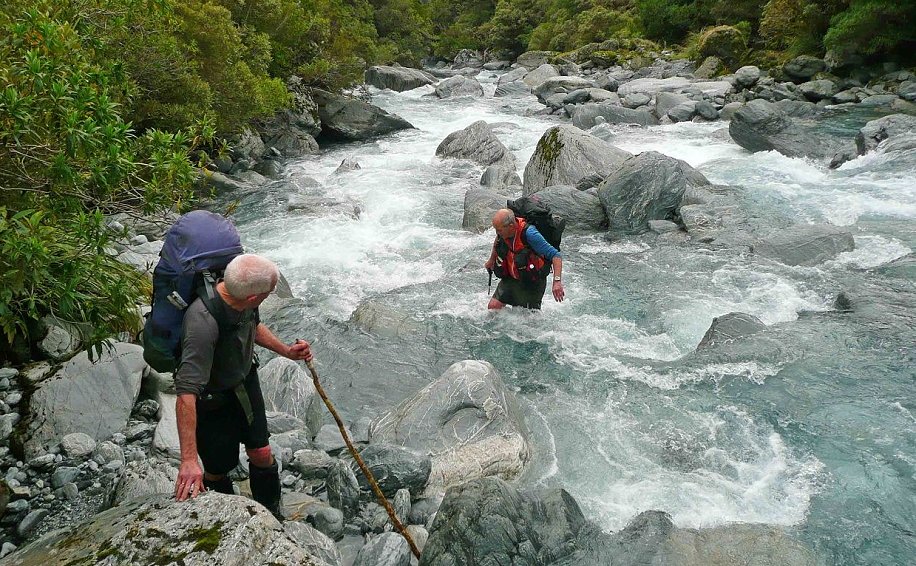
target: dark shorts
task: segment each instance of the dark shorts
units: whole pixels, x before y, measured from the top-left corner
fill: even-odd
[[[247,449],[261,448],[268,445],[269,437],[265,412],[265,404],[254,364],[245,382],[245,387],[252,407],[253,423],[249,425],[244,411],[234,391],[219,392],[210,394],[204,393],[197,399],[197,422],[196,435],[198,452],[206,472],[217,475],[224,475],[237,466],[239,454],[239,445],[244,444]]]
[[[547,282],[546,277],[533,282],[523,282],[508,277],[501,279],[493,296],[493,298],[505,304],[533,309],[540,309],[542,300],[546,289]]]

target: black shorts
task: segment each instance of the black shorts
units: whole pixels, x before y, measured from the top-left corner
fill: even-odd
[[[267,426],[264,401],[257,374],[256,366],[252,365],[251,370],[245,381],[245,387],[252,407],[253,421],[249,426],[245,412],[234,390],[202,394],[198,399],[196,405],[197,422],[196,435],[198,452],[206,472],[217,475],[226,474],[238,465],[239,445],[244,444],[247,449],[261,448],[268,445],[269,435]]]
[[[540,309],[542,300],[546,289],[547,282],[545,278],[530,282],[524,282],[511,278],[507,277],[501,279],[493,296],[493,298],[505,304],[533,309]]]

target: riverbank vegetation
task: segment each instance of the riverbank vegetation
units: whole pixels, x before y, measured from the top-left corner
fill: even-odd
[[[740,47],[733,63],[779,63],[797,54],[830,55],[862,65],[891,61],[911,66],[916,46],[916,3],[883,0],[499,0],[85,0],[7,0],[0,9],[0,317],[0,358],[26,359],[39,321],[48,314],[84,329],[87,344],[118,332],[138,329],[134,305],[148,290],[146,281],[107,253],[113,236],[105,227],[105,215],[115,212],[138,214],[164,208],[182,210],[194,201],[194,168],[202,154],[212,154],[254,119],[269,116],[290,103],[285,80],[295,74],[307,85],[339,91],[359,83],[367,66],[381,62],[417,66],[429,55],[450,59],[461,49],[487,50],[493,57],[511,58],[527,50],[567,52],[607,40],[617,40],[633,49],[655,46],[698,57],[716,29],[729,25],[728,39]]]

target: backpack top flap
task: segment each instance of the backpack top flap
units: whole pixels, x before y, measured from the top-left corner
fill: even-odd
[[[173,225],[167,234],[160,254],[161,258],[156,270],[163,274],[180,274],[199,271],[216,267],[223,268],[234,256],[244,253],[238,232],[230,220],[218,214],[202,210],[195,210],[184,215]]]
[[[552,246],[559,250],[562,238],[562,233],[565,228],[566,222],[562,217],[552,214],[549,206],[539,200],[537,194],[513,200],[507,201],[507,206],[516,216],[524,218],[528,223],[533,225]]]

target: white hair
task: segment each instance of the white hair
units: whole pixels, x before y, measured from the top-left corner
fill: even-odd
[[[249,296],[272,292],[279,278],[279,271],[276,265],[264,257],[253,254],[243,254],[233,259],[226,267],[223,280],[227,292],[232,296],[238,299],[245,299]]]

